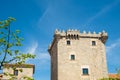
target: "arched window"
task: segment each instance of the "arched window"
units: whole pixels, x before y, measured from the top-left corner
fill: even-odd
[[[77,34],[77,39],[79,39],[79,36]]]
[[[72,40],[74,37],[72,34],[71,36]]]
[[[76,39],[76,35],[74,35],[74,39]]]
[[[68,36],[69,40],[70,38],[70,33]]]

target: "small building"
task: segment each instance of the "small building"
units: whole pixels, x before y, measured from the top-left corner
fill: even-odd
[[[64,31],[56,30],[55,32],[53,41],[51,45],[50,45],[48,50],[50,54],[51,58],[51,80],[97,80],[103,78],[108,78],[108,73],[106,61],[106,49],[105,44],[108,37],[107,33],[105,31],[101,32],[98,33],[94,32],[93,33],[84,31],[82,33],[78,30],[70,30]]]
[[[32,64],[4,64],[3,67],[3,73],[7,73],[12,74],[15,78],[15,80],[25,80],[24,77],[28,77],[33,78],[33,75],[35,70],[35,66]],[[2,80],[6,80],[10,78],[10,76],[3,75],[2,78]]]

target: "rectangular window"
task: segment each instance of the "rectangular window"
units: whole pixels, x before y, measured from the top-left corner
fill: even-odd
[[[71,55],[71,60],[75,60],[75,55]]]
[[[70,41],[68,39],[67,44],[68,45],[70,45]]]
[[[96,44],[96,42],[94,41],[92,41],[92,46],[95,46]]]
[[[14,75],[17,76],[18,76],[18,70],[14,70]]]
[[[83,71],[83,75],[88,75],[88,68],[83,68],[82,71]]]

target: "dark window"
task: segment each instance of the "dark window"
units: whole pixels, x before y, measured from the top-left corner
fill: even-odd
[[[95,46],[96,44],[96,42],[94,41],[92,41],[92,46]]]
[[[71,55],[71,60],[75,60],[75,55]]]
[[[68,39],[67,44],[68,45],[70,45],[70,41]]]
[[[77,34],[77,39],[79,39],[79,36]]]
[[[18,74],[18,70],[14,70],[14,75],[17,76]]]
[[[88,68],[83,68],[83,75],[88,75]]]
[[[69,40],[70,39],[70,35],[68,35]]]

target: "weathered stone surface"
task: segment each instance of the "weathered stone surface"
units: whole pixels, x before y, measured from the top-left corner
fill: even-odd
[[[32,78],[33,78],[34,69],[34,65],[30,64],[23,64],[19,65],[11,64],[4,64],[3,72],[6,73],[13,74],[17,79],[15,80],[27,80],[23,78],[26,77],[26,76]],[[3,75],[3,76],[2,80],[9,80],[10,78],[10,76]],[[16,71],[17,69],[18,71],[18,75],[14,75],[14,72],[13,67],[16,67]],[[22,69],[22,72],[21,72],[18,70]]]
[[[79,33],[81,32],[77,30],[69,30],[67,31],[63,34],[61,34],[62,32],[58,30],[57,30],[55,34],[54,35],[54,39],[51,45],[48,50],[51,56],[51,80],[96,80],[104,77],[108,77],[107,66],[106,62],[106,58],[105,43],[108,37],[106,32],[102,32],[98,34],[94,33],[88,33],[84,31],[83,33]],[[83,75],[83,68],[87,68],[88,70],[88,75]],[[75,55],[75,60],[71,60],[71,55]],[[70,45],[67,45],[67,41],[69,40],[70,41]],[[92,45],[92,41],[95,41],[96,44],[94,45]]]

